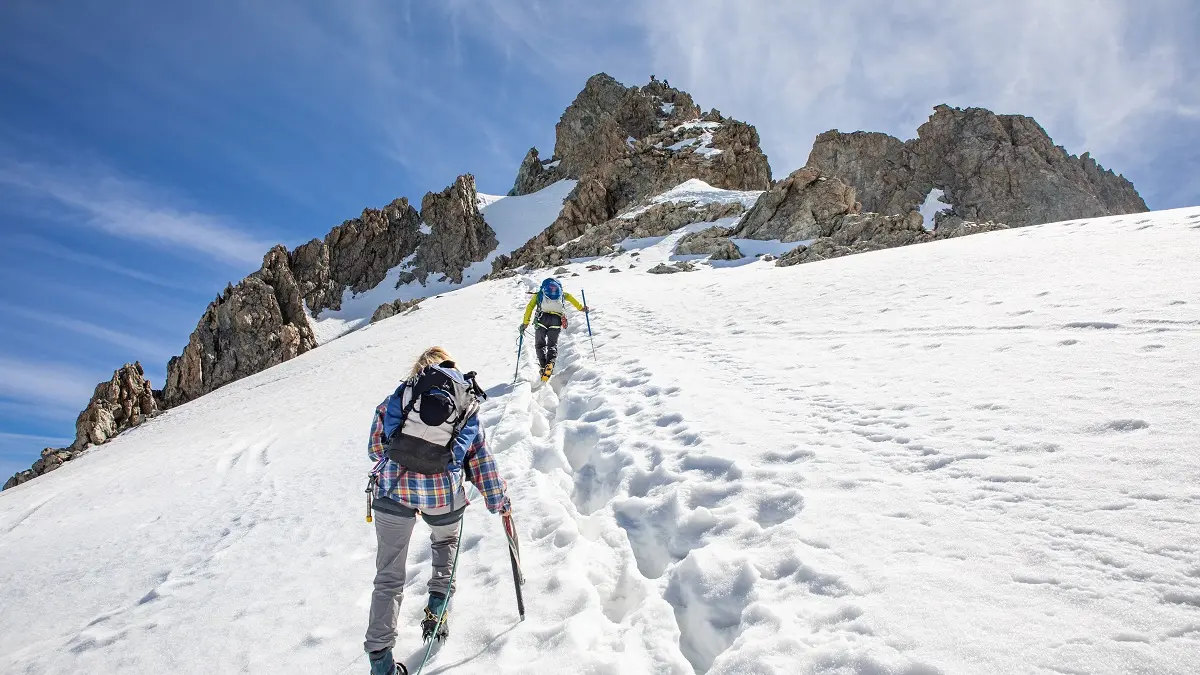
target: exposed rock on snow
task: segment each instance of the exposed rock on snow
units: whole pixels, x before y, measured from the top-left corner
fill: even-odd
[[[405,313],[410,310],[418,309],[422,299],[418,299],[409,301],[397,300],[379,306],[371,316],[370,323],[375,323],[381,320]]]
[[[690,272],[696,269],[695,265],[689,262],[682,261],[678,261],[669,265],[665,263],[660,263],[646,271],[651,274],[672,274],[680,272]]]
[[[112,379],[98,384],[90,401],[76,419],[76,440],[67,448],[45,448],[30,469],[15,474],[4,485],[4,489],[18,485],[57,468],[90,446],[106,443],[125,430],[141,424],[160,410],[150,383],[146,378],[139,362],[124,365],[113,373]]]
[[[181,355],[170,360],[167,367],[167,381],[161,398],[165,407],[172,407],[191,400],[223,385],[295,357],[315,347],[316,342],[306,316],[300,290],[288,264],[288,254],[284,246],[276,246],[265,256],[262,268],[235,286],[227,286],[223,294],[210,304]]]
[[[565,173],[561,168],[561,160],[557,157],[544,161],[540,160],[538,151],[536,147],[530,149],[520,166],[514,186],[509,193],[510,197],[534,193],[550,185],[564,177]]]
[[[991,223],[969,223],[960,221],[931,231],[925,230],[920,214],[915,211],[903,216],[897,215],[886,216],[874,213],[850,214],[841,218],[831,235],[818,238],[807,245],[802,245],[786,253],[777,260],[776,265],[782,267],[845,256],[853,254],[945,239],[1008,228],[1005,224]]]
[[[551,233],[549,229],[498,264],[508,267],[527,266],[531,268],[548,267],[565,263],[574,258],[602,256],[612,254],[620,242],[627,239],[665,236],[682,227],[699,222],[708,222],[739,215],[746,210],[740,202],[723,202],[699,204],[695,202],[662,202],[649,205],[632,218],[618,217],[587,229],[577,237],[557,246],[545,241]]]
[[[742,253],[735,243],[728,238],[733,230],[717,226],[689,234],[680,239],[675,249],[675,253],[681,255],[709,255],[710,259],[727,261],[740,259],[744,257]]]
[[[426,237],[419,232],[421,217],[405,198],[398,198],[382,209],[364,209],[359,218],[346,221],[329,232],[323,241],[314,239],[291,252],[289,263],[309,309],[316,316],[324,309],[340,310],[343,292],[347,289],[354,293],[360,293],[375,287],[386,277],[388,271],[413,254]]]
[[[159,406],[149,381],[145,379],[143,368],[139,362],[124,365],[114,373],[111,380],[98,384],[88,405],[79,415],[76,422],[76,438],[71,448],[76,451],[82,450],[91,445],[98,445],[107,442],[126,429],[137,426],[159,412]]]
[[[764,193],[741,221],[735,236],[752,239],[791,241],[809,240],[831,234],[841,216],[859,211],[854,189],[836,178],[828,177],[818,170],[806,167],[796,171]]]
[[[1019,115],[998,115],[981,108],[959,109],[940,104],[927,122],[919,127],[918,138],[904,142],[885,134],[860,132],[846,134],[833,130],[817,136],[807,165],[844,180],[856,188],[864,210],[887,214],[905,213],[918,208],[933,188],[943,189],[946,202],[952,204],[950,215],[971,222],[996,221],[1015,227],[1078,218],[1143,212],[1148,209],[1131,182],[1098,165],[1086,152],[1078,158],[1056,145],[1034,119]]]
[[[29,481],[36,477],[57,469],[65,463],[79,454],[68,449],[44,448],[39,459],[35,461],[30,469],[18,472],[12,476],[5,482],[3,489],[6,490]]]
[[[484,260],[498,245],[497,235],[484,219],[479,210],[474,177],[470,173],[458,177],[454,183],[439,193],[427,193],[422,200],[421,219],[432,227],[432,234],[423,241],[417,253],[414,273],[423,284],[428,274],[443,274],[454,283],[461,283],[463,272],[471,263]]]

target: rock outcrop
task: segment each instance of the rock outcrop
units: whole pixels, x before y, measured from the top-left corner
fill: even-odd
[[[158,402],[149,381],[145,379],[143,368],[139,362],[123,366],[115,372],[110,380],[98,384],[91,399],[76,421],[76,437],[71,449],[77,451],[83,450],[90,445],[97,445],[105,443],[127,429],[139,425],[159,412]]]
[[[123,366],[114,372],[111,379],[98,384],[87,406],[77,417],[75,441],[67,448],[45,448],[29,470],[19,472],[7,480],[2,489],[7,489],[59,468],[62,464],[75,458],[90,446],[104,444],[125,430],[139,425],[159,412],[158,402],[139,362]]]
[[[741,221],[737,229],[737,236],[750,239],[775,240],[786,242],[808,240],[831,234],[841,216],[859,211],[855,190],[838,179],[823,175],[821,171],[807,167],[796,171],[764,193]]]
[[[537,147],[530,149],[518,170],[518,174],[513,188],[509,191],[508,195],[513,196],[529,194],[536,192],[563,178],[564,174],[559,169],[561,162],[560,158],[556,157],[544,161],[540,159]]]
[[[937,240],[1008,227],[990,222],[982,224],[970,223],[951,215],[939,215],[935,231],[926,230],[921,214],[916,209],[903,214],[889,215],[862,212],[853,187],[812,167],[805,167],[794,172],[762,194],[754,205],[741,219],[735,228],[710,228],[682,237],[674,252],[683,255],[709,255],[715,260],[739,259],[743,256],[731,238],[806,242],[781,257],[776,265],[784,266],[864,252]],[[658,269],[656,274],[673,270]]]
[[[672,274],[682,272],[690,272],[696,269],[695,265],[689,262],[681,261],[677,261],[669,265],[665,263],[660,263],[647,270],[647,273],[654,274]]]
[[[380,305],[371,316],[370,323],[374,323],[413,310],[418,309],[422,299],[418,299],[405,301],[399,299],[394,301]]]
[[[458,177],[454,183],[439,193],[427,192],[422,201],[421,218],[431,230],[431,234],[425,237],[417,252],[414,273],[423,285],[429,275],[441,274],[454,283],[462,283],[463,271],[472,263],[484,260],[498,245],[496,234],[485,221],[478,208],[478,196],[473,175],[467,174]]]
[[[262,268],[236,285],[231,285],[209,305],[181,355],[170,360],[167,367],[167,381],[161,397],[165,407],[172,407],[194,399],[219,387],[295,357],[316,347],[316,341],[305,314],[301,290],[289,266],[289,254],[283,246],[276,246],[265,256]]]
[[[314,239],[290,253],[289,265],[310,311],[316,316],[325,309],[340,310],[342,295],[346,289],[358,293],[374,288],[383,280],[389,271],[415,252],[423,239],[420,229],[421,217],[405,198],[398,198],[382,209],[365,209],[359,218],[346,221],[329,232],[323,240]]]
[[[906,215],[884,215],[873,213],[850,214],[840,218],[837,226],[831,234],[817,239],[806,245],[801,245],[783,255],[776,261],[776,265],[783,267],[889,248],[934,241],[1002,229],[1008,229],[1006,225],[990,222],[985,223],[955,222],[953,226],[939,227],[933,231],[925,230],[920,213],[914,211]]]
[[[919,207],[933,188],[941,189],[953,216],[968,222],[996,221],[1015,227],[1080,218],[1143,212],[1148,209],[1130,181],[1098,165],[1087,153],[1077,157],[1057,146],[1034,119],[1018,115],[998,115],[981,108],[958,109],[941,104],[918,130],[917,138],[905,142],[881,133],[827,131],[817,137],[809,157],[808,166],[844,180],[856,189],[864,210],[886,214],[905,214]]]
[[[689,234],[681,239],[676,246],[675,253],[679,255],[708,255],[710,260],[728,261],[742,259],[744,255],[734,242],[729,238],[734,230],[718,226]]]

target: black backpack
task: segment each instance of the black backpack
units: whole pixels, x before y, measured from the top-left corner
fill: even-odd
[[[475,381],[476,373],[472,371],[464,375],[457,370],[452,362],[447,361],[437,366],[427,366],[419,374],[400,385],[389,401],[384,418],[384,430],[387,441],[387,457],[405,469],[425,474],[435,474],[461,470],[461,459],[453,456],[454,441],[470,419],[478,412],[481,399],[486,399],[486,395]]]

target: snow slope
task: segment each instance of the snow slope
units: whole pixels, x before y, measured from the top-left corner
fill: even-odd
[[[558,372],[547,386],[511,385],[515,324],[535,277],[484,282],[426,301],[421,311],[381,322],[178,408],[40,479],[0,494],[0,673],[365,673],[361,644],[373,568],[373,532],[364,522],[365,435],[372,411],[421,348],[440,342],[476,371],[492,394],[481,415],[512,491],[523,541],[528,619],[518,624],[501,524],[477,505],[468,511],[451,638],[426,673],[857,673],[862,674],[1193,673],[1200,648],[1200,460],[1195,402],[1200,399],[1200,208],[1003,231],[780,269],[761,263],[656,277],[626,268],[567,276],[568,291],[588,290],[598,360],[593,361],[581,316],[566,329]],[[397,655],[414,665],[429,550],[415,545]],[[464,305],[475,308],[469,330],[453,320]],[[671,255],[661,242],[638,256]],[[528,345],[520,376],[534,375]]]
[[[384,280],[374,288],[355,295],[348,289],[344,290],[340,311],[323,311],[319,318],[308,317],[319,344],[324,344],[368,323],[371,316],[380,305],[398,299],[405,301],[432,296],[472,284],[491,271],[492,261],[501,254],[510,253],[548,227],[558,216],[564,200],[578,181],[561,180],[535,193],[512,197],[480,194],[478,199],[480,211],[489,225],[496,233],[499,244],[484,260],[473,264],[464,270],[462,285],[431,276],[424,285],[417,281],[397,285],[402,272],[410,269],[416,255],[410,256],[388,272]],[[422,223],[422,231],[429,235],[428,226]]]

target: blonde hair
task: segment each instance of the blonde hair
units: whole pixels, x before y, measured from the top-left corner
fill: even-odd
[[[434,346],[425,350],[415,362],[410,373],[409,377],[417,377],[426,366],[434,365],[438,365],[445,361],[451,361],[452,357],[445,349],[439,346]]]

